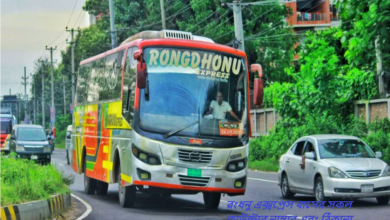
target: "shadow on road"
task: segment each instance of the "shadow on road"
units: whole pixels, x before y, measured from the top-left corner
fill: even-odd
[[[224,216],[225,220],[228,215],[241,215],[241,212],[236,211],[232,210],[227,210],[221,207],[226,204],[221,202],[219,210],[206,210],[203,203],[181,198],[175,197],[175,194],[171,197],[160,197],[154,196],[147,194],[137,193],[137,200],[133,208],[126,209],[134,213],[145,214],[145,213],[153,215],[178,215],[189,214],[193,216],[200,215],[207,215]],[[87,195],[92,199],[113,207],[115,206],[116,208],[126,210],[120,206],[117,191],[108,191],[107,195],[102,196],[98,195]],[[78,191],[78,193],[85,195],[84,191]]]

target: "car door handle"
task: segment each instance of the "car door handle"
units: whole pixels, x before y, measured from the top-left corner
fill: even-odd
[[[289,163],[289,160],[287,158],[286,163]]]

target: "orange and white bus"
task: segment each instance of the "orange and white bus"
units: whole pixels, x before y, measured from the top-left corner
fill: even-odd
[[[242,51],[215,43],[210,39],[185,32],[165,30],[161,31],[145,31],[128,38],[119,47],[80,62],[73,117],[71,164],[76,173],[84,173],[84,187],[87,194],[106,194],[109,184],[118,183],[119,202],[124,207],[131,207],[136,202],[136,192],[158,194],[166,197],[175,194],[192,194],[203,193],[206,208],[213,209],[218,208],[221,194],[232,196],[241,195],[245,193],[250,132],[249,107],[249,70],[246,54]],[[261,78],[256,78],[254,84],[254,104],[261,104],[263,88]],[[257,71],[261,77],[261,66],[253,63],[251,71]]]

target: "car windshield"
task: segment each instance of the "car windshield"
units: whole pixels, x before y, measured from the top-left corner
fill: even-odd
[[[3,121],[3,119],[0,123],[1,123],[0,126],[1,134],[10,134],[12,129],[12,121],[10,120]]]
[[[17,136],[17,140],[22,141],[43,141],[47,140],[43,129],[39,128],[19,128],[18,131]]]
[[[319,140],[318,142],[320,157],[323,158],[375,158],[375,155],[371,149],[360,140],[352,139],[328,139],[324,140]]]
[[[235,138],[243,137],[248,134],[247,127],[247,89],[246,64],[244,59],[230,55],[217,52],[173,48],[147,48],[144,53],[147,66],[149,87],[149,96],[145,98],[145,89],[141,90],[140,99],[140,125],[142,129],[158,133],[191,136],[213,136]]]

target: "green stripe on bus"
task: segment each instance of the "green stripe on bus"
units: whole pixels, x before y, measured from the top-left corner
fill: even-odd
[[[95,163],[91,162],[88,162],[87,160],[86,168],[89,170],[93,170],[94,168]]]

